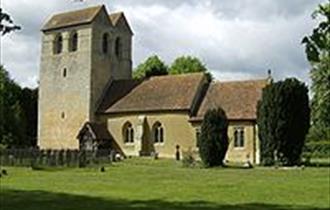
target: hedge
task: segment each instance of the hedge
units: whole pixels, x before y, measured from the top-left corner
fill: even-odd
[[[304,152],[303,156],[307,157],[318,158],[329,158],[330,156],[330,141],[318,141],[316,142],[310,142],[306,143],[304,148]]]

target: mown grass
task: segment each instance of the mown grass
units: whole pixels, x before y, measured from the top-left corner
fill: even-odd
[[[1,178],[0,209],[5,210],[22,209],[26,210],[45,209],[49,210],[58,209],[114,209],[127,210],[180,209],[189,209],[206,210],[221,209],[228,210],[255,209],[259,210],[264,209],[276,210],[287,209],[300,209],[304,210],[315,209],[325,210],[330,208],[330,188],[330,168],[280,169],[266,168],[242,169],[220,168],[216,169],[182,168],[181,163],[171,160],[132,159],[106,166],[106,173],[101,173],[98,168],[47,170],[34,170],[26,168],[5,167],[9,175]]]

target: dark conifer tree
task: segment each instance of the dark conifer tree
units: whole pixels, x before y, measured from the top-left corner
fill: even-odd
[[[310,125],[310,110],[308,96],[308,90],[305,84],[293,78],[289,78],[289,79],[268,85],[263,91],[262,98],[258,105],[257,120],[259,131],[259,137],[261,144],[261,157],[263,165],[273,165],[275,160],[277,160],[284,165],[294,165],[299,163],[306,136]]]
[[[199,146],[199,150],[200,156],[205,166],[208,167],[220,166],[223,165],[223,161],[227,151],[229,142],[227,133],[228,129],[228,121],[225,113],[223,109],[218,108],[209,110],[208,110],[204,117],[201,128],[201,132],[198,144]]]

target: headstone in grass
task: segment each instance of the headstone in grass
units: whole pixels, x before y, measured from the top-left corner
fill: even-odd
[[[2,175],[7,176],[8,176],[7,170],[3,169],[2,168],[1,173]]]
[[[180,154],[180,145],[176,145],[176,153],[175,154],[177,162],[178,161],[181,159]]]

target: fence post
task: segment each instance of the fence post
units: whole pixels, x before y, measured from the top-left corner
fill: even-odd
[[[64,150],[62,149],[58,151],[58,164],[59,166],[63,166],[64,160]]]

